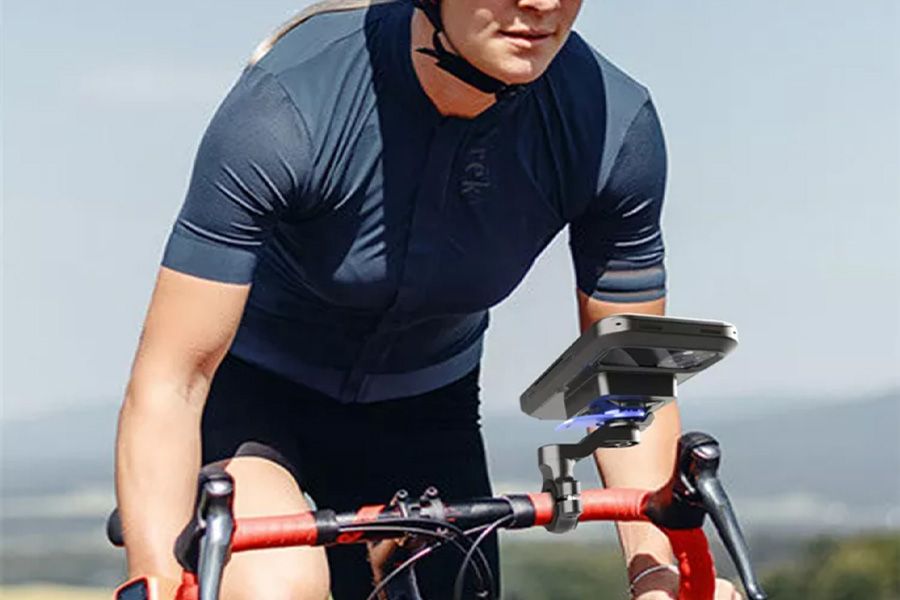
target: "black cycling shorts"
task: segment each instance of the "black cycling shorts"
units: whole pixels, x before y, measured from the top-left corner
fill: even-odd
[[[215,374],[204,412],[202,428],[204,464],[243,455],[260,456],[277,462],[293,473],[301,488],[322,508],[354,512],[361,506],[387,503],[398,489],[407,489],[416,498],[429,486],[436,486],[445,501],[492,496],[479,420],[478,368],[449,385],[421,395],[366,404],[342,404],[325,395],[229,355]],[[363,545],[329,547],[328,552],[334,600],[364,600],[372,590],[372,576]],[[439,549],[417,566],[419,587],[425,600],[452,599],[453,584],[462,556],[451,545]],[[499,565],[497,540],[493,537],[482,546],[499,585]]]

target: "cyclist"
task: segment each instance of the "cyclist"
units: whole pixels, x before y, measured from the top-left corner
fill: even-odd
[[[663,249],[659,224],[665,177],[665,152],[658,119],[647,92],[570,31],[582,0],[336,0],[319,5],[264,43],[214,116],[200,145],[189,190],[166,247],[120,416],[116,476],[130,576],[151,575],[169,584],[179,571],[171,551],[177,532],[188,520],[200,464],[223,461],[236,480],[237,517],[306,510],[303,490],[324,506],[340,510],[385,501],[399,487],[416,492],[433,483],[447,499],[491,495],[478,419],[478,371],[488,309],[510,293],[545,246],[564,226],[570,228],[581,327],[616,312],[663,313],[665,300]],[[343,600],[363,598],[371,588],[369,569],[359,547],[291,549],[237,555],[225,570],[225,600],[277,598]],[[598,453],[598,465],[606,485],[651,488],[662,485],[672,471],[680,426],[675,405],[662,409],[638,449]],[[666,539],[650,526],[631,524],[619,528],[635,599],[668,598],[678,588]],[[422,594],[428,599],[449,598],[458,558],[436,555],[419,569]],[[738,597],[728,582],[721,582],[717,599]],[[496,539],[486,551],[497,572]]]

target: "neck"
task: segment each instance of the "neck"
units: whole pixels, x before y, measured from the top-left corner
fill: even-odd
[[[411,27],[411,53],[414,69],[422,88],[435,106],[442,115],[466,118],[474,118],[496,103],[496,96],[479,91],[456,78],[437,66],[434,59],[417,51],[418,48],[431,47],[435,29],[419,9],[413,12]]]

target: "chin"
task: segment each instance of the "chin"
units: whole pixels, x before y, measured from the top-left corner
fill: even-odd
[[[503,81],[508,84],[515,85],[527,84],[537,79],[546,71],[547,65],[531,61],[515,60],[502,65],[502,67],[495,70],[491,75]]]

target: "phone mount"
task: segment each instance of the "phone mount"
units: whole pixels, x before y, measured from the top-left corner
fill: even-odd
[[[538,465],[543,478],[542,492],[550,492],[555,502],[553,519],[546,527],[551,533],[565,533],[574,529],[583,510],[581,498],[581,484],[574,476],[575,463],[602,448],[627,448],[640,443],[641,432],[652,424],[655,411],[675,399],[676,381],[672,374],[663,374],[648,378],[646,374],[636,379],[625,373],[601,372],[590,377],[566,394],[576,398],[565,398],[566,405],[588,405],[583,410],[559,427],[566,428],[580,424],[597,428],[577,443],[544,445],[538,449]],[[594,398],[585,403],[585,395]]]
[[[575,463],[601,448],[622,448],[639,444],[641,432],[653,422],[653,413],[676,398],[678,385],[719,361],[737,346],[737,331],[733,325],[724,322],[635,314],[621,314],[605,318],[593,324],[521,395],[520,404],[524,413],[539,419],[564,421],[557,429],[566,429],[577,426],[598,428],[577,443],[545,445],[539,449],[538,460],[543,479],[543,491],[551,493],[555,501],[554,517],[546,529],[556,534],[574,530],[581,512],[580,484],[573,476]]]

